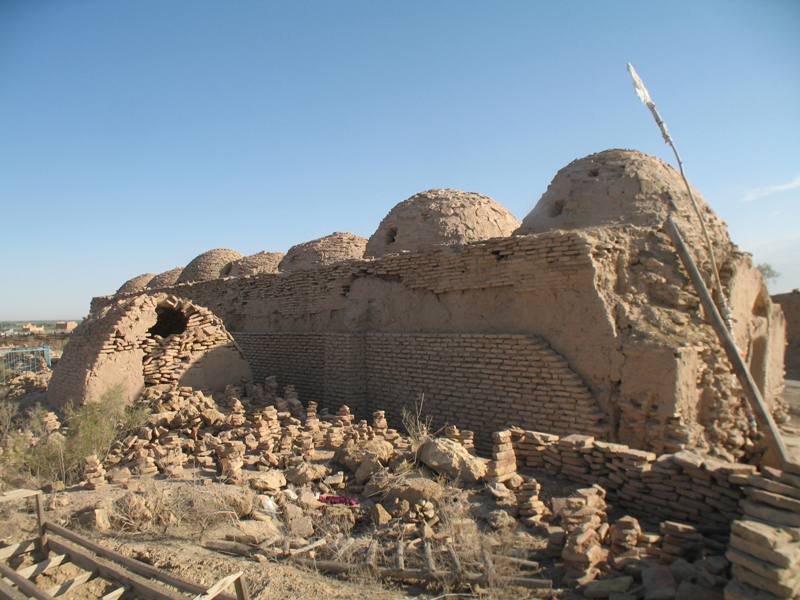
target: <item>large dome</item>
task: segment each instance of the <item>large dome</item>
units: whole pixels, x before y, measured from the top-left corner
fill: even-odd
[[[117,291],[116,294],[126,294],[139,292],[144,290],[149,282],[156,276],[152,273],[145,273],[137,276],[123,283]]]
[[[670,198],[678,207],[677,220],[687,237],[700,242],[700,228],[680,173],[660,159],[634,150],[613,149],[590,155],[572,162],[558,172],[537,204],[525,218],[516,233],[538,233],[559,229],[571,229],[611,225],[631,225],[660,228],[668,215]],[[693,194],[704,216],[713,242],[721,248],[726,248],[730,243],[726,225],[709,207],[700,194],[692,187]]]
[[[263,273],[277,273],[279,264],[281,260],[285,255],[279,252],[268,252],[265,251],[241,258],[230,263],[225,268],[223,275],[233,277],[243,277]]]
[[[156,289],[168,287],[175,285],[177,282],[179,277],[183,270],[180,266],[159,274],[153,277],[147,285],[147,289]]]
[[[462,244],[490,238],[508,236],[519,226],[519,222],[509,211],[489,197],[480,194],[451,189],[431,189],[417,194],[396,205],[381,222],[377,230],[370,238],[364,256],[375,257],[406,251],[415,251],[434,245],[446,244],[451,245]]]
[[[314,240],[293,246],[281,261],[278,270],[285,272],[306,269],[311,269],[347,260],[363,258],[367,240],[348,232],[336,232],[330,235]]]
[[[219,248],[210,250],[198,256],[189,263],[183,270],[176,283],[182,283],[206,281],[217,279],[223,276],[223,271],[228,264],[242,257],[241,253],[228,249]]]

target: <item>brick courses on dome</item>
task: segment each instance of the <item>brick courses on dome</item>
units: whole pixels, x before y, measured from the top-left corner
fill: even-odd
[[[431,189],[417,194],[396,205],[381,222],[378,228],[370,238],[365,253],[365,257],[376,257],[404,251],[416,251],[435,245],[457,245],[491,238],[508,236],[519,226],[519,222],[509,211],[489,197],[481,194],[451,189]]]
[[[223,275],[227,277],[242,277],[254,275],[262,273],[277,273],[279,263],[286,254],[278,252],[268,252],[264,251],[235,260],[228,264],[224,271]]]
[[[145,273],[132,278],[125,282],[116,292],[116,294],[126,294],[140,292],[146,289],[148,284],[155,276],[153,273]]]
[[[185,283],[214,280],[224,276],[224,271],[227,265],[233,261],[240,259],[242,255],[234,250],[220,248],[207,251],[193,259],[183,270],[176,283]]]
[[[670,209],[670,198],[678,208],[676,219],[685,235],[695,242],[702,242],[700,227],[681,176],[674,168],[660,159],[634,150],[612,149],[593,154],[572,162],[558,172],[537,204],[525,218],[516,233],[540,233],[553,230],[615,225],[640,226],[660,228],[665,221]],[[711,209],[696,189],[691,189],[706,221],[712,241],[722,254],[731,250],[731,243],[726,224]]]
[[[176,284],[180,275],[183,271],[183,267],[176,267],[176,268],[163,272],[153,277],[147,285],[147,289],[157,289],[171,286]]]
[[[367,240],[348,232],[335,232],[327,236],[293,246],[286,254],[279,264],[279,270],[283,272],[311,269],[333,264],[347,260],[363,258]]]

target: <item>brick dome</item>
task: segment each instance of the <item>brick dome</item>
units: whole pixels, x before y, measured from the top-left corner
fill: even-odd
[[[263,273],[277,273],[279,263],[285,255],[279,252],[268,252],[264,251],[235,260],[228,264],[225,268],[224,276],[237,277],[243,277]]]
[[[668,215],[670,198],[678,206],[677,220],[688,237],[699,243],[702,249],[700,228],[680,174],[672,167],[660,159],[634,150],[612,149],[593,154],[572,162],[558,172],[534,208],[525,218],[516,233],[539,233],[559,229],[572,229],[611,225],[631,225],[660,228]],[[699,193],[693,189],[693,193],[706,220],[712,241],[721,250],[731,245],[726,225],[711,209]]]
[[[177,283],[179,277],[183,270],[183,267],[177,267],[154,276],[147,285],[147,289],[156,289],[173,286]]]
[[[207,251],[193,259],[183,270],[176,283],[183,283],[214,280],[221,277],[226,266],[233,261],[242,258],[241,254],[233,250],[220,248]]]
[[[116,294],[126,294],[139,292],[144,290],[155,275],[152,273],[145,273],[132,278],[127,281],[117,290]]]
[[[367,240],[348,232],[336,232],[330,235],[314,240],[293,246],[281,261],[279,267],[280,271],[285,272],[306,269],[311,269],[347,260],[363,258]]]
[[[451,189],[431,189],[417,194],[396,205],[381,222],[377,230],[370,238],[364,256],[375,257],[406,251],[415,251],[434,245],[457,245],[490,238],[508,236],[519,226],[519,222],[509,211],[489,197],[481,194]]]

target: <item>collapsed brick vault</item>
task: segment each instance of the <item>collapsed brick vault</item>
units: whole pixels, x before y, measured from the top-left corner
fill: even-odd
[[[76,331],[54,375],[49,394],[56,403],[97,399],[105,386],[119,382],[134,396],[147,383],[143,362],[159,302],[179,302],[218,319],[217,330],[230,362],[210,376],[206,388],[243,377],[277,376],[281,384],[294,384],[303,398],[333,409],[344,402],[362,415],[381,408],[395,421],[424,394],[424,411],[439,424],[451,423],[477,431],[477,444],[486,446],[488,433],[512,425],[559,434],[584,433],[663,453],[690,446],[738,459],[753,451],[755,434],[739,385],[662,226],[670,197],[678,207],[677,219],[693,248],[701,270],[709,274],[709,260],[679,175],[662,161],[634,151],[611,150],[575,161],[559,172],[538,204],[512,235],[474,241],[475,231],[495,231],[470,222],[482,218],[471,196],[444,189],[424,192],[425,220],[446,214],[448,234],[434,247],[428,233],[419,246],[373,258],[352,258],[352,243],[340,262],[320,261],[305,268],[232,277],[223,265],[217,278],[142,289],[94,299],[89,317]],[[780,419],[785,325],[780,308],[772,303],[758,271],[729,239],[726,226],[701,199],[735,321],[735,336],[759,386]],[[193,365],[192,373],[211,371],[197,364],[210,349],[198,348],[188,359],[169,356],[168,364]],[[403,228],[413,227],[413,197],[404,203]],[[158,383],[185,383],[183,372]]]

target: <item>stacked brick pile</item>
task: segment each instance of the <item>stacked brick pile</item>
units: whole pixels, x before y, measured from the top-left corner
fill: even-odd
[[[516,431],[513,440],[520,467],[538,468],[580,483],[597,483],[607,490],[609,499],[616,504],[663,519],[693,523],[702,522],[706,525],[724,528],[741,513],[737,505],[743,496],[742,487],[733,476],[751,474],[757,469],[750,465],[726,462],[710,457],[702,457],[687,451],[657,456],[653,453],[630,448],[624,445],[598,441],[590,436],[580,435],[559,436],[530,431]]]
[[[610,526],[608,533],[608,541],[610,548],[610,564],[617,569],[621,569],[631,562],[635,563],[654,551],[653,544],[658,540],[658,536],[650,536],[642,531],[639,521],[631,516],[626,516],[619,519]]]
[[[549,511],[544,503],[540,500],[539,495],[541,491],[541,486],[534,478],[524,478],[522,485],[517,489],[516,496],[517,511],[520,518],[525,525],[536,525],[540,523],[544,517],[548,515]]]
[[[517,467],[515,455],[512,442],[512,435],[511,431],[505,430],[492,433],[492,459],[489,464],[487,470],[487,477],[492,480],[498,482],[503,482],[507,481],[516,475]]]
[[[559,436],[550,434],[532,431],[526,431],[519,429],[512,429],[514,445],[519,467],[525,467],[533,469],[544,469],[547,463],[544,457],[544,452],[559,440]],[[560,461],[556,461],[554,465],[561,465]]]
[[[50,411],[48,411],[43,414],[41,419],[43,428],[46,434],[48,435],[57,431],[61,428],[61,423],[57,415]]]
[[[742,502],[744,517],[733,522],[729,546],[725,557],[732,562],[732,579],[725,589],[725,600],[743,600],[747,599],[770,600],[781,598],[797,598],[800,594],[800,477],[773,469],[763,469],[762,474],[739,475],[732,478],[746,488],[747,497]]]
[[[93,454],[85,458],[84,473],[84,477],[86,481],[86,487],[89,489],[96,489],[105,485],[106,472],[101,462],[95,454]]]
[[[474,433],[473,431],[465,429],[460,429],[454,425],[447,425],[443,431],[443,436],[459,443],[467,449],[471,454],[475,454]]]
[[[600,573],[598,566],[606,561],[609,552],[601,545],[608,528],[606,514],[605,491],[596,485],[592,487],[577,490],[575,494],[553,505],[555,512],[560,518],[565,534],[564,546],[561,555],[566,569],[564,579],[569,585],[583,585],[595,579]]]

